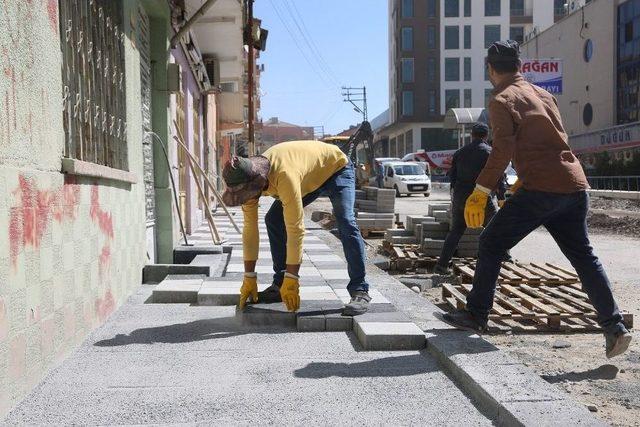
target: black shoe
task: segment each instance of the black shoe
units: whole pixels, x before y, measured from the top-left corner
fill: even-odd
[[[355,316],[363,314],[367,312],[369,308],[369,304],[371,299],[367,291],[356,291],[351,294],[351,298],[350,302],[346,305],[343,311],[343,316]]]
[[[451,275],[451,269],[448,268],[437,263],[434,269],[434,274],[443,275]]]
[[[263,291],[259,293],[259,302],[269,304],[282,302],[280,291],[280,287],[274,284],[273,284],[267,288]]]
[[[487,328],[487,322],[485,321],[478,320],[473,314],[466,310],[457,310],[450,313],[441,313],[437,312],[433,315],[440,320],[458,329],[466,330],[480,334],[486,332]]]
[[[632,339],[632,335],[624,327],[624,329],[615,333],[605,333],[606,347],[606,358],[612,358],[622,354],[627,351],[628,348]]]

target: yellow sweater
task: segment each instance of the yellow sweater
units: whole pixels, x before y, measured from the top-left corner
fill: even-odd
[[[348,160],[345,154],[336,146],[318,141],[292,141],[278,144],[269,149],[262,155],[270,161],[270,170],[268,176],[269,186],[261,195],[271,196],[280,200],[283,206],[284,219],[287,235],[287,250],[286,263],[293,265],[301,264],[302,256],[302,244],[305,231],[302,198],[322,186],[330,177],[348,164]],[[258,259],[259,243],[258,220],[258,201],[254,200],[242,206],[244,217],[243,240],[243,256],[245,261],[254,261]]]

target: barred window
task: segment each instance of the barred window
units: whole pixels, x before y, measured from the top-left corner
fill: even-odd
[[[127,131],[124,56],[124,39],[122,2],[106,0],[60,0],[60,28],[62,52],[62,74],[64,103],[65,157],[81,160],[123,170],[128,170],[126,137]]]

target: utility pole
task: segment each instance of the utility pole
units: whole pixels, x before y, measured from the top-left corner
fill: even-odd
[[[247,21],[245,27],[245,42],[248,46],[248,128],[248,146],[249,156],[255,156],[255,141],[254,120],[255,116],[254,97],[254,83],[255,61],[253,37],[253,6],[254,0],[246,0],[247,10]]]
[[[361,87],[342,87],[343,93],[342,91],[343,101],[351,103],[354,107],[354,111],[361,113],[363,117],[363,121],[368,121],[367,97],[366,90],[366,86]]]
[[[315,126],[313,127],[314,131],[314,139],[320,139],[324,138],[325,134],[324,124],[319,126]]]

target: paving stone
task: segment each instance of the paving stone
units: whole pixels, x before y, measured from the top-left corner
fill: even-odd
[[[296,314],[287,310],[286,306],[282,303],[268,304],[249,304],[242,310],[237,309],[236,314],[243,325],[262,327],[296,328]]]
[[[394,323],[411,322],[410,318],[403,312],[399,311],[392,311],[382,312],[370,311],[366,313],[354,317],[354,321],[357,323],[370,322],[381,322]],[[374,307],[381,304],[375,304]]]
[[[340,279],[347,281],[348,281],[349,276],[348,275],[348,271],[345,269],[321,269],[323,270],[319,270],[320,275],[327,280]]]
[[[149,265],[145,265],[143,269],[143,283],[148,283],[150,284],[162,282],[168,276],[174,274],[192,274],[209,276],[211,269],[209,266],[204,266],[184,264],[151,264]]]
[[[424,332],[417,326],[413,323],[409,322],[361,322],[356,318],[354,321],[354,330],[361,344],[365,350],[374,351],[407,350],[420,350],[424,348],[426,344],[426,340]]]
[[[152,296],[153,303],[197,303],[197,294],[203,283],[203,278],[192,279],[175,280],[166,279],[154,288]]]
[[[316,254],[312,255],[309,255],[309,259],[310,258],[312,262],[324,262],[328,261],[339,262],[344,262],[342,258],[340,256],[333,254]]]
[[[322,307],[322,301],[313,300],[311,301],[301,301],[301,305],[299,310],[296,314],[296,325],[298,332],[322,332],[326,330],[326,326],[325,313]]]
[[[240,290],[240,286],[237,282],[231,285],[232,282],[203,282],[203,283],[197,295],[197,301],[198,305],[207,306],[233,306],[239,304]],[[258,284],[258,291],[261,292],[269,286],[269,284]]]

